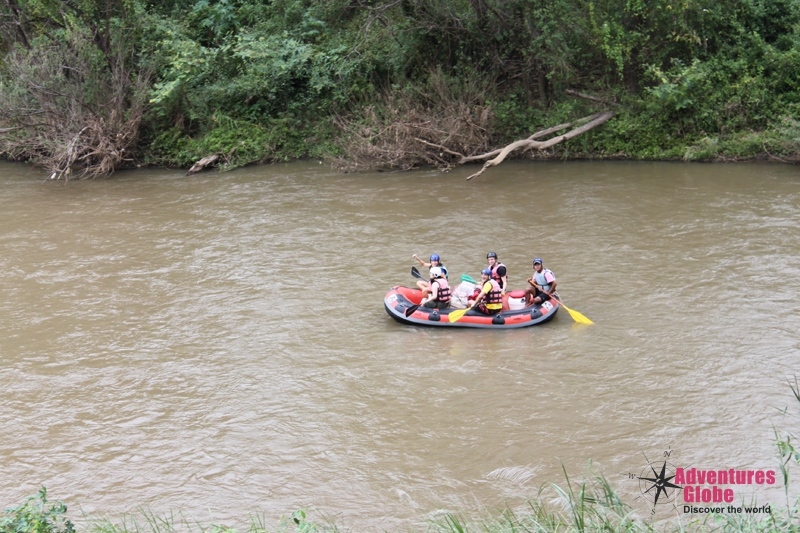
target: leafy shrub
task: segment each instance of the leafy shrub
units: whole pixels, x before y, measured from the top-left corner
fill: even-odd
[[[0,516],[0,533],[75,533],[74,527],[71,521],[66,518],[67,506],[59,501],[52,502],[48,501],[46,488],[42,487],[37,495],[29,497],[23,505],[7,509]]]

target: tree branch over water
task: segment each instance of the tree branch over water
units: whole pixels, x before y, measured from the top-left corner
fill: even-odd
[[[585,117],[575,123],[587,122],[584,125],[574,129],[566,134],[552,138],[546,141],[541,142],[534,140],[537,135],[541,137],[552,132],[553,128],[536,133],[529,138],[517,141],[508,145],[501,150],[475,157],[472,159],[479,159],[491,156],[496,153],[498,154],[495,158],[486,162],[481,170],[469,176],[465,179],[470,180],[483,174],[488,168],[498,165],[503,162],[508,155],[514,151],[519,149],[528,150],[532,149],[541,150],[545,149],[575,137],[604,123],[614,116],[614,112],[608,111]],[[556,127],[563,130],[564,124]],[[570,128],[571,124],[566,126]]]
[[[439,71],[429,73],[427,84],[416,92],[402,91],[384,94],[379,102],[364,109],[361,117],[339,117],[338,123],[347,141],[345,148],[346,155],[335,162],[340,169],[351,170],[390,168],[408,170],[423,165],[432,165],[444,171],[469,163],[485,161],[482,168],[467,178],[468,180],[481,175],[489,168],[500,164],[515,151],[543,150],[572,139],[605,123],[614,116],[614,111],[601,111],[573,121],[545,128],[504,147],[492,148],[498,144],[492,138],[494,114],[486,101],[491,101],[492,80],[472,81],[466,85],[450,78]],[[565,130],[570,130],[561,135],[549,136]]]

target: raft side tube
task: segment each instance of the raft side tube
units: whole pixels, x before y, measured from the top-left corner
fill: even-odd
[[[457,322],[450,322],[448,314],[458,309],[454,308],[439,309],[419,307],[409,317],[405,316],[405,312],[408,308],[418,304],[421,299],[421,292],[418,288],[398,287],[391,288],[384,300],[386,311],[391,317],[399,322],[407,325],[495,329],[508,329],[526,327],[545,323],[550,321],[557,313],[559,305],[548,302],[513,311],[505,310],[495,315],[486,315],[474,310],[470,310]]]

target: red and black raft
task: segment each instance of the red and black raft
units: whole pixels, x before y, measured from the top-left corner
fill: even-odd
[[[407,317],[406,312],[409,308],[420,304],[422,297],[422,291],[415,288],[396,286],[389,290],[384,299],[385,309],[390,316],[399,322],[404,324],[424,326],[500,329],[521,328],[545,323],[551,320],[556,314],[560,306],[557,302],[545,302],[514,310],[509,309],[507,297],[520,298],[524,291],[516,291],[509,293],[504,299],[503,310],[496,315],[488,316],[473,310],[468,311],[458,322],[449,322],[449,313],[457,310],[456,308],[440,309],[433,309],[420,306]]]

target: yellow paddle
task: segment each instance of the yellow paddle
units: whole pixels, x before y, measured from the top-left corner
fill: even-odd
[[[472,309],[472,307],[470,307],[465,309],[453,311],[449,313],[449,323],[453,323],[461,319],[466,313]]]
[[[461,319],[466,313],[472,309],[472,306],[462,310],[457,310],[452,312],[448,315],[450,323],[453,323]],[[477,285],[477,282],[467,275],[463,274],[461,278],[462,282],[468,282]]]
[[[594,324],[594,322],[589,319],[579,312],[571,309],[558,300],[551,296],[551,299],[555,301],[561,305],[570,315],[577,323],[588,324]]]
[[[575,322],[583,324],[594,324],[592,321],[579,312],[569,309],[568,307],[551,295],[550,298],[551,299],[560,305],[568,312]],[[529,283],[541,291],[541,287],[534,283],[529,280]]]

